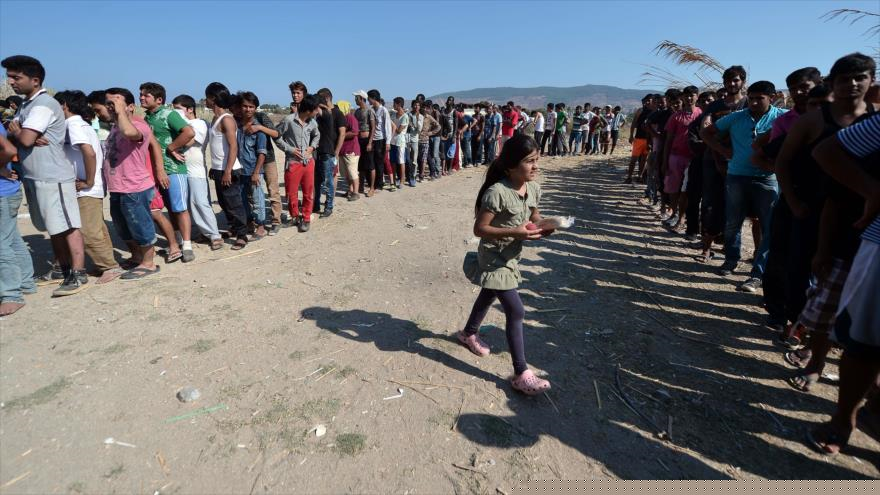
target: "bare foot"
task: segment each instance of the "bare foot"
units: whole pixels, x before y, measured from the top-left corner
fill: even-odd
[[[10,302],[3,302],[0,306],[0,317],[8,316],[14,313],[26,305],[24,303]]]
[[[120,268],[115,268],[104,271],[100,277],[95,284],[103,284],[108,283],[116,279],[125,272]]]

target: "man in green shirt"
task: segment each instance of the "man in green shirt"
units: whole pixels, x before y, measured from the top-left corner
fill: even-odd
[[[556,105],[556,112],[557,116],[556,121],[556,131],[557,147],[558,153],[562,156],[568,155],[569,151],[567,140],[567,133],[568,117],[565,111],[565,103],[560,103]]]
[[[140,85],[140,103],[146,113],[145,118],[161,148],[163,153],[164,171],[160,169],[156,179],[159,184],[164,203],[169,212],[173,224],[182,239],[182,254],[168,254],[167,263],[182,258],[183,262],[189,262],[195,259],[190,238],[191,221],[188,209],[188,190],[187,167],[182,152],[195,136],[194,131],[183,116],[165,104],[166,94],[165,88],[157,83],[147,82]]]

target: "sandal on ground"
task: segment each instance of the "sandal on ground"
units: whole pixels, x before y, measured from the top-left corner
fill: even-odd
[[[215,239],[211,241],[210,250],[215,251],[223,248],[225,244],[222,238],[218,239]]]
[[[124,270],[130,270],[140,265],[141,264],[130,259],[129,260],[125,260],[121,263],[120,264],[121,269]]]
[[[103,272],[97,280],[96,284],[103,284],[108,283],[112,281],[121,276],[125,271],[121,268],[113,268]]]
[[[809,393],[811,389],[811,387],[817,383],[819,379],[819,375],[812,373],[814,374],[800,374],[787,378],[786,381],[791,387],[802,392]]]
[[[785,354],[783,356],[786,363],[799,369],[803,369],[807,364],[811,357],[811,351],[804,349],[783,353]]]
[[[709,251],[711,252],[706,253],[702,253],[694,258],[700,263],[704,264],[708,263],[715,258],[715,256],[714,252]]]
[[[168,254],[165,261],[169,264],[177,261],[182,259],[184,254],[180,251],[178,251]]]
[[[539,378],[530,370],[527,370],[518,376],[511,377],[511,384],[513,388],[527,395],[533,396],[543,393],[551,388],[549,381]]]
[[[460,343],[469,349],[472,353],[482,357],[490,354],[490,349],[486,343],[481,340],[477,334],[467,335],[463,332],[459,332],[456,337]]]
[[[831,423],[823,423],[814,429],[808,430],[806,435],[809,445],[820,453],[824,455],[832,456],[837,454],[846,447],[852,430],[842,433],[835,431]]]
[[[231,248],[231,250],[236,250],[234,251],[240,250],[247,246],[248,243],[247,240],[239,238],[234,244]]]
[[[154,270],[150,270],[146,268],[142,267],[136,267],[132,269],[127,271],[120,276],[120,280],[130,281],[133,280],[139,280],[150,275],[157,274],[160,270],[160,266],[156,265]]]

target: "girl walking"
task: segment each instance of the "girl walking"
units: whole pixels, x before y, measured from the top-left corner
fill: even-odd
[[[481,238],[478,251],[480,292],[475,302],[466,326],[457,336],[458,340],[477,356],[487,356],[491,349],[478,337],[478,329],[496,298],[500,301],[506,316],[505,330],[515,374],[510,380],[513,388],[529,395],[535,395],[550,389],[550,383],[536,376],[527,366],[524,353],[523,334],[524,308],[517,289],[522,278],[518,266],[523,241],[540,239],[543,231],[530,224],[541,222],[538,206],[541,192],[540,187],[535,181],[538,171],[539,146],[531,136],[521,134],[511,137],[503,146],[499,158],[491,163],[476,201],[476,218],[473,234]]]

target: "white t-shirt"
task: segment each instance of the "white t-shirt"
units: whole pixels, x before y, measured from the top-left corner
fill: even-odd
[[[97,135],[91,125],[83,120],[78,114],[66,119],[67,131],[64,149],[68,159],[74,166],[77,180],[86,181],[84,161],[79,145],[87,144],[92,147],[96,155],[96,167],[93,187],[76,192],[78,197],[92,197],[100,199],[104,197],[104,189],[102,177],[103,150]]]
[[[580,130],[589,132],[589,124],[596,115],[596,114],[591,111],[589,111],[585,113],[585,118],[584,122],[581,126]]]
[[[184,151],[185,162],[187,167],[187,176],[202,179],[206,178],[205,159],[204,152],[207,146],[207,141],[208,125],[204,120],[198,118],[187,121],[194,131],[194,144]]]
[[[543,114],[539,112],[537,115],[536,119],[535,128],[535,132],[544,132],[545,122],[545,120]]]

